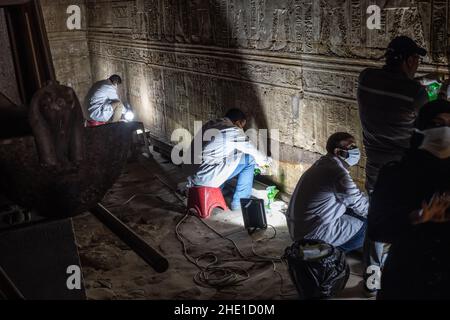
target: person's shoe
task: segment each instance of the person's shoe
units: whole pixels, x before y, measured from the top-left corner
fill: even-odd
[[[363,287],[364,295],[369,298],[373,298],[377,296],[378,293],[381,288],[381,278],[382,274],[381,269],[379,266],[373,265],[369,267],[368,267],[366,272],[363,277],[364,278]]]
[[[366,298],[371,299],[376,299],[377,295],[379,290],[375,289],[369,289],[365,283],[363,285],[363,293]]]

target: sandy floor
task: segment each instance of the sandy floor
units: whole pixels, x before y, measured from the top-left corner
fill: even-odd
[[[212,228],[235,242],[241,253],[237,250],[232,241],[222,238],[195,217],[188,216],[179,227],[179,237],[175,228],[184,217],[185,207],[166,185],[176,188],[178,183],[185,181],[186,175],[180,168],[173,166],[155,153],[155,159],[138,161],[129,165],[120,179],[104,199],[103,204],[151,245],[169,260],[170,266],[169,270],[161,275],[157,273],[91,215],[87,214],[74,220],[75,230],[81,258],[87,292],[89,299],[215,299],[245,300],[296,299],[297,295],[284,264],[257,257],[255,255],[271,258],[279,257],[291,243],[282,210],[285,204],[281,202],[276,203],[268,214],[268,221],[276,230],[276,235],[273,228],[259,232],[251,236],[244,230],[241,213],[219,212],[206,222]],[[178,237],[182,238],[186,245],[188,255],[197,258],[203,256],[199,264],[204,266],[212,262],[213,256],[217,258],[220,272],[227,271],[229,281],[240,281],[237,285],[220,288],[198,285],[194,280],[201,269],[189,262],[183,254],[183,247]],[[337,298],[350,299],[363,298],[361,292],[361,268],[358,258],[349,257],[352,273],[347,289]],[[254,191],[254,196],[263,196],[262,187],[257,185]],[[223,280],[224,274],[210,274],[210,278],[216,276]],[[134,200],[125,203],[134,196]]]

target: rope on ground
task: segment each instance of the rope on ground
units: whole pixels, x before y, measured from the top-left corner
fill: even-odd
[[[220,261],[215,253],[206,253],[196,259],[192,258],[188,253],[188,249],[185,242],[185,238],[180,231],[180,228],[190,215],[188,212],[179,222],[176,227],[176,234],[183,247],[183,253],[187,260],[201,270],[194,276],[194,282],[198,285],[203,287],[220,289],[238,285],[245,281],[249,280],[251,277],[247,270],[240,267],[220,265]],[[238,254],[239,258],[223,260],[223,262],[238,262],[243,261],[248,262],[259,263],[270,262],[273,266],[273,272],[277,274],[280,278],[280,296],[284,297],[295,296],[298,294],[289,294],[283,293],[284,281],[282,274],[277,269],[276,264],[284,261],[279,257],[267,257],[258,254],[255,249],[255,242],[252,243],[252,249],[253,257],[245,256],[237,245],[235,241],[221,234],[203,220],[197,217],[198,220],[214,233],[223,239],[227,240],[232,243]],[[258,242],[266,241],[274,239],[277,236],[276,227],[270,226],[274,231],[274,236],[257,241]],[[211,262],[205,266],[201,266],[200,262],[208,257]]]
[[[213,253],[206,253],[196,259],[193,258],[188,252],[188,248],[185,241],[185,238],[180,231],[181,225],[186,222],[190,215],[188,212],[178,223],[175,230],[178,239],[181,243],[183,247],[183,253],[186,259],[201,270],[194,276],[194,282],[200,286],[210,288],[223,288],[236,285],[250,278],[250,274],[243,268],[234,266],[219,266],[219,258]],[[205,266],[202,266],[200,262],[207,258],[210,258],[211,262]],[[241,257],[243,257],[242,253],[233,241],[232,241]]]
[[[191,215],[188,211],[176,225],[175,233],[183,248],[183,254],[188,261],[200,270],[193,278],[194,282],[201,287],[220,289],[239,285],[252,277],[247,270],[241,267],[235,266],[226,266],[222,263],[242,262],[265,263],[271,263],[273,266],[273,272],[277,274],[280,278],[280,296],[284,297],[289,296],[293,296],[296,294],[284,294],[283,289],[284,283],[282,274],[277,269],[276,263],[283,263],[282,257],[268,257],[260,255],[256,251],[255,245],[259,242],[274,240],[277,236],[277,231],[275,227],[270,225],[274,232],[273,236],[257,241],[252,241],[252,251],[253,257],[248,257],[244,255],[234,240],[228,237],[224,236],[198,216],[195,216],[202,224],[219,237],[232,243],[240,258],[228,259],[220,261],[217,255],[211,252],[206,253],[194,259],[188,252],[188,248],[186,241],[190,242],[180,231],[181,227]],[[160,177],[156,174],[153,176],[170,190],[185,207],[185,200],[179,195],[177,191]],[[147,194],[135,194],[120,206],[126,206],[138,197],[148,197],[157,198],[157,195]],[[201,265],[203,261],[207,261],[205,265]]]

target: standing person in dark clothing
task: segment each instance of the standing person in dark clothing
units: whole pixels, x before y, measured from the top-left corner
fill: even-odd
[[[359,110],[363,129],[364,143],[367,155],[366,180],[366,187],[369,192],[373,191],[377,178],[379,170],[388,162],[400,160],[405,152],[409,148],[415,120],[419,109],[428,102],[428,96],[425,88],[414,78],[419,65],[420,57],[426,55],[426,50],[420,47],[410,38],[402,36],[396,38],[390,43],[386,53],[386,65],[381,69],[367,69],[362,72],[359,79],[358,96]]]
[[[392,244],[383,272],[378,299],[450,299],[450,135],[450,103],[444,100],[439,100],[426,105],[421,109],[417,122],[418,132],[414,134],[412,147],[400,162],[389,164],[381,170],[370,204],[368,233],[372,240]]]
[[[426,56],[426,50],[420,47],[411,39],[405,36],[401,36],[394,39],[389,45],[385,55],[387,64],[381,69],[368,68],[362,72],[359,79],[358,100],[360,115],[363,131],[364,144],[367,157],[366,172],[366,188],[369,196],[373,191],[380,169],[386,164],[392,161],[398,161],[409,148],[415,120],[419,110],[428,100],[426,89],[414,78],[418,68],[421,56]],[[365,278],[369,277],[371,268],[375,267],[381,272],[388,247],[382,243],[375,243],[367,241],[364,249],[366,269]],[[376,288],[367,288],[367,281],[364,286],[369,293],[376,293]]]

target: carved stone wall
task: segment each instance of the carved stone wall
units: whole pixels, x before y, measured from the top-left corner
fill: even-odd
[[[63,85],[67,85],[73,88],[81,100],[86,94],[92,83],[90,62],[87,39],[87,29],[85,0],[41,0],[41,4],[49,40],[57,78]],[[67,8],[71,5],[78,5],[81,9],[81,30],[69,30],[67,27],[67,19],[71,15],[67,13]]]
[[[355,99],[358,75],[363,68],[381,64],[380,59],[388,42],[396,35],[405,34],[414,38],[432,53],[421,71],[447,71],[447,45],[449,0],[418,1],[394,0],[216,0],[86,0],[88,27],[88,48],[91,61],[93,80],[99,80],[113,73],[123,74],[128,99],[151,132],[162,139],[169,140],[173,130],[182,127],[192,131],[195,120],[207,120],[221,115],[230,107],[244,108],[253,116],[253,127],[280,129],[279,141],[281,145],[281,174],[275,179],[291,191],[306,168],[324,152],[327,136],[339,130],[352,132],[361,141],[361,131]],[[368,30],[366,26],[366,9],[371,4],[378,4],[382,9],[382,30]],[[360,183],[364,178],[364,162],[353,173]],[[56,48],[63,48],[68,36],[62,36],[55,49],[56,57],[61,56]],[[68,74],[60,70],[68,66],[62,60],[56,66],[61,74]]]

